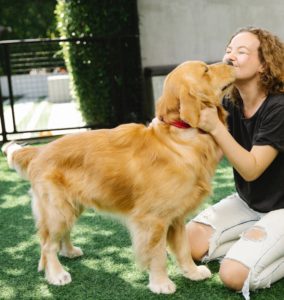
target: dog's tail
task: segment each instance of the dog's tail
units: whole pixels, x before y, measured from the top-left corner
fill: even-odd
[[[5,156],[7,157],[7,161],[9,166],[11,169],[15,169],[20,176],[28,180],[27,171],[30,163],[38,154],[41,148],[37,147],[31,146],[24,147],[14,142],[10,142],[2,147],[2,151]]]

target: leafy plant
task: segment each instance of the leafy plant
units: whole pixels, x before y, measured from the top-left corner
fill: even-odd
[[[66,64],[71,80],[74,96],[78,100],[81,112],[86,122],[95,126],[109,126],[124,122],[142,120],[142,97],[140,51],[138,35],[138,28],[137,5],[136,0],[112,0],[74,1],[58,0],[56,11],[58,30],[62,38],[81,38],[68,42],[62,42],[63,51]]]

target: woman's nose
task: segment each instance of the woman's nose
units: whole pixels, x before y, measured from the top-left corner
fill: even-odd
[[[223,62],[233,65],[234,65],[234,62],[236,59],[235,55],[231,53],[226,53],[223,58]]]
[[[236,57],[234,53],[232,52],[228,53],[224,56],[226,56],[226,60],[235,61],[236,59]]]

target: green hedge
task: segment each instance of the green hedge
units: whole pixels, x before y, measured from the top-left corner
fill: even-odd
[[[82,114],[87,123],[96,126],[110,126],[125,122],[143,120],[142,103],[142,90],[141,71],[140,48],[138,34],[137,0],[95,0],[91,1],[83,0],[74,1],[58,0],[56,11],[59,35],[64,38],[81,38],[86,39],[77,42],[63,43],[63,51],[67,67],[70,74],[74,94],[79,103]]]

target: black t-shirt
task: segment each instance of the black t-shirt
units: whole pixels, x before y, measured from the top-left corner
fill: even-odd
[[[270,165],[259,178],[251,182],[246,182],[234,168],[234,176],[236,189],[241,198],[253,209],[260,212],[267,212],[278,209],[284,208],[284,94],[269,95],[254,115],[250,118],[245,118],[243,114],[242,102],[234,104],[226,98],[223,101],[224,108],[229,112],[228,121],[229,130],[232,135],[239,144],[249,151],[255,145],[270,145],[279,151],[278,155]]]

